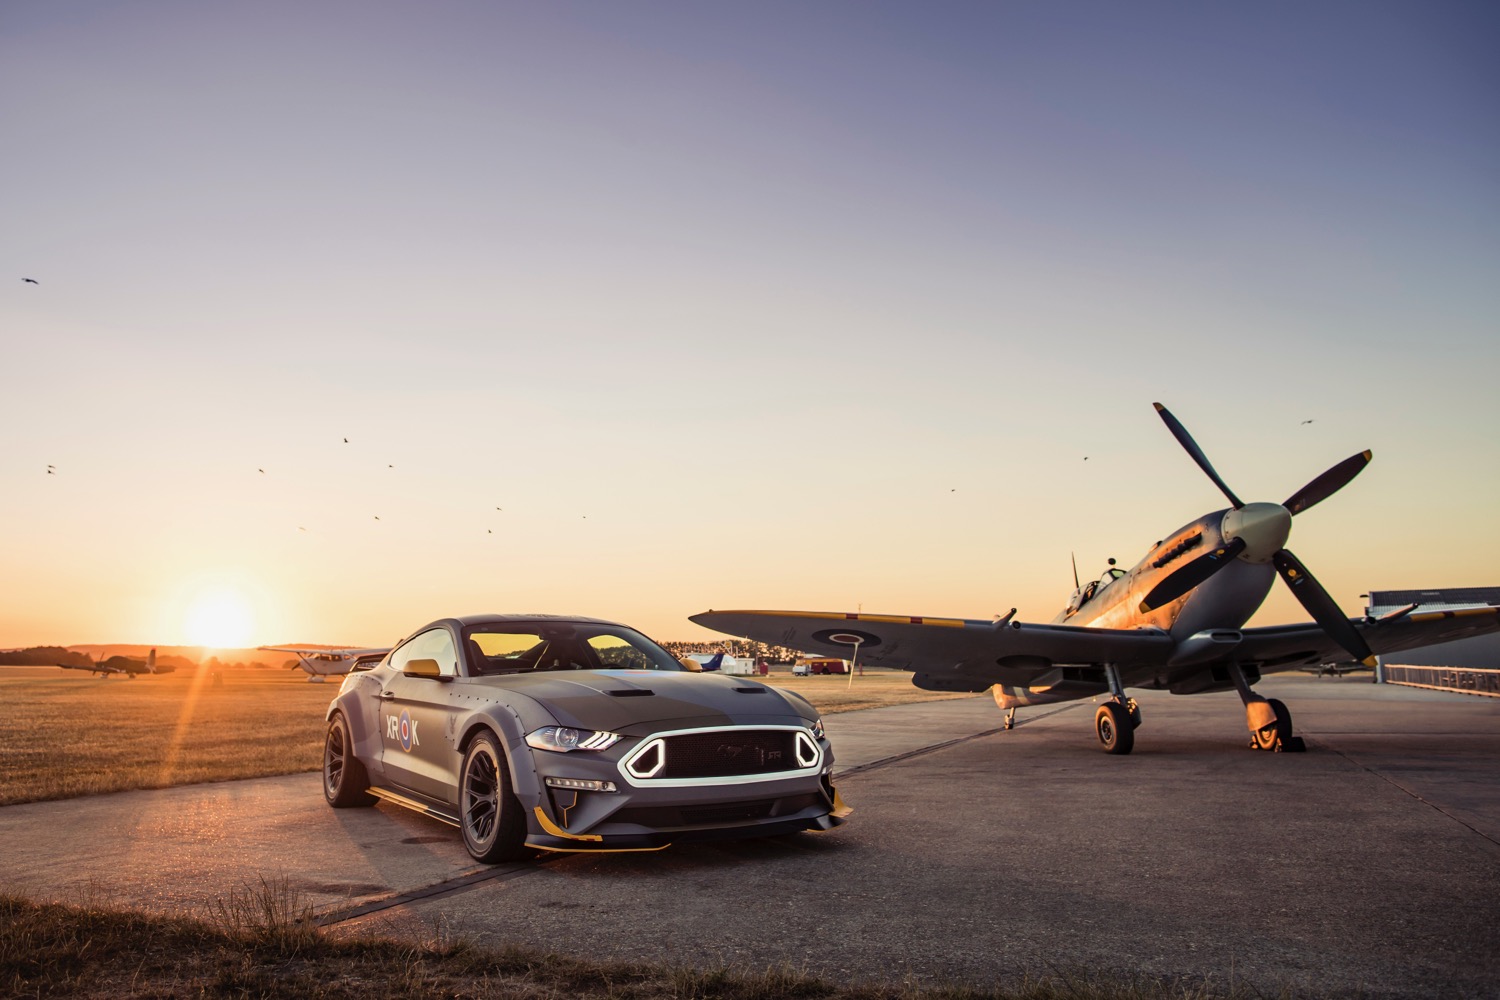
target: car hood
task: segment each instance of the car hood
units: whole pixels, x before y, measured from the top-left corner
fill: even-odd
[[[817,717],[801,699],[791,699],[778,690],[747,678],[652,670],[599,670],[595,671],[557,671],[476,678],[471,683],[529,697],[549,712],[560,724],[578,728],[624,732],[640,726],[660,728],[660,723],[691,720],[693,725],[739,725],[778,720],[784,724]]]

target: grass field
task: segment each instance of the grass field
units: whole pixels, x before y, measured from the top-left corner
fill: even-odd
[[[371,938],[338,941],[320,929],[290,891],[271,882],[222,903],[207,920],[164,917],[94,905],[64,906],[0,894],[0,994],[13,996],[160,997],[207,996],[278,998],[507,998],[511,1000],[922,1000],[1277,1000],[1291,1000],[1292,996],[1203,983],[1108,979],[1088,970],[1074,974],[1054,970],[1011,988],[893,984],[886,986],[833,983],[785,966],[757,970],[727,967],[696,969],[662,963],[618,963],[518,949],[479,949],[462,942],[435,940],[425,945]]]
[[[246,670],[225,672],[222,687],[209,684],[207,674],[178,673],[127,680],[40,667],[0,667],[0,699],[10,722],[0,730],[0,805],[122,790],[312,771],[320,766],[325,710],[338,689],[337,683],[308,684],[301,672]],[[903,672],[872,671],[862,676],[796,677],[773,673],[768,682],[796,690],[827,714],[905,702],[960,697],[920,691]]]

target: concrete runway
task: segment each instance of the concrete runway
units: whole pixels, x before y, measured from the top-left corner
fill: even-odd
[[[483,944],[515,943],[588,956],[801,967],[836,980],[996,983],[1048,972],[1088,971],[1247,982],[1272,995],[1282,988],[1338,996],[1500,997],[1500,700],[1295,675],[1269,679],[1257,689],[1286,701],[1310,751],[1301,755],[1252,753],[1236,695],[1139,695],[1145,719],[1132,756],[1111,759],[1096,749],[1090,703],[1022,711],[1017,730],[997,732],[1002,716],[987,698],[902,706],[828,717],[852,819],[837,831],[761,841],[678,847],[652,854],[569,856],[491,868],[473,866],[453,829],[393,807],[334,811],[323,805],[316,774],[178,788],[0,808],[1,886],[62,899],[94,895],[171,911],[199,908],[264,876],[289,879],[339,929],[430,937],[435,927]]]

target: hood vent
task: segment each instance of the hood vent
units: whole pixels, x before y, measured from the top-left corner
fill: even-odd
[[[762,687],[736,687],[732,689],[738,693],[754,694],[766,692],[769,689]]]
[[[611,690],[607,692],[609,695],[617,697],[641,697],[654,695],[654,691],[647,689],[621,689],[619,690]]]

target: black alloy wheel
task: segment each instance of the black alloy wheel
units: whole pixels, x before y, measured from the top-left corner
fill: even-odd
[[[326,738],[323,762],[323,783],[326,801],[335,808],[364,807],[372,805],[378,800],[368,792],[369,784],[364,767],[353,753],[353,743],[346,720],[341,713],[336,713],[330,720]]]
[[[509,768],[494,736],[484,733],[475,737],[466,751],[460,778],[460,823],[465,847],[474,859],[485,864],[519,860],[529,853],[525,846],[526,826],[520,803],[512,792]]]

